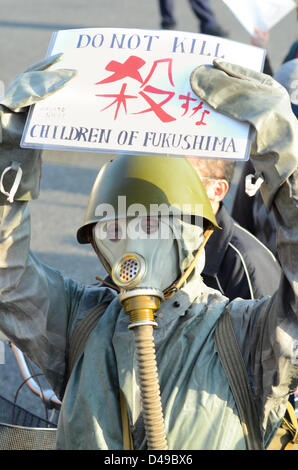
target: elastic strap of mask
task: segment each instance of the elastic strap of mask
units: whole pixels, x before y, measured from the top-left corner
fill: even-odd
[[[213,232],[214,231],[214,227],[205,230],[204,235],[204,239],[196,254],[194,258],[184,273],[180,278],[179,280],[174,283],[166,289],[163,292],[165,299],[171,298],[180,288],[186,281],[193,270],[196,264],[201,253]]]
[[[120,292],[120,288],[114,284],[114,285],[110,283],[104,279],[103,279],[98,276],[96,276],[95,279],[108,286],[109,287],[114,289],[118,291],[119,292]]]

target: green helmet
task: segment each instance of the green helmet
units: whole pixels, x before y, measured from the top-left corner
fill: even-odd
[[[125,196],[126,209],[134,204],[142,204],[149,215],[153,204],[159,206],[164,205],[178,208],[182,215],[201,216],[215,227],[218,227],[209,199],[196,171],[187,159],[182,157],[165,157],[151,156],[121,155],[111,162],[104,165],[96,179],[91,192],[85,216],[84,224],[78,229],[77,238],[79,243],[90,243],[90,230],[94,224],[104,219],[102,215],[98,213],[98,207],[102,205],[108,205],[113,208],[115,219],[128,216],[119,206],[119,196]]]

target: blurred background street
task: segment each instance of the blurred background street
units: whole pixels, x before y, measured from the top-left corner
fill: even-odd
[[[76,230],[82,223],[91,187],[101,165],[114,156],[88,153],[45,151],[43,157],[44,165],[40,199],[31,203],[32,223],[32,249],[42,261],[61,271],[64,275],[85,283],[93,283],[96,275],[103,276],[104,272],[90,246],[79,246],[76,240]],[[30,65],[42,59],[45,55],[53,32],[60,29],[94,27],[125,27],[151,29],[160,29],[160,18],[157,0],[89,0],[85,2],[81,0],[26,0],[2,0],[0,16],[0,77],[6,88],[14,77]],[[297,38],[297,22],[294,10],[271,30],[268,48],[268,53],[274,72],[278,69],[292,44]],[[10,348],[6,344],[4,364],[0,364],[0,395],[13,399],[17,389],[23,381]],[[249,44],[252,39],[221,0],[211,0],[211,4],[222,27],[229,32],[229,39]],[[187,1],[175,0],[175,15],[177,19],[177,31],[199,32],[199,25]],[[23,386],[18,396],[18,404],[40,416],[44,416],[44,410],[40,400],[32,395],[27,388]]]

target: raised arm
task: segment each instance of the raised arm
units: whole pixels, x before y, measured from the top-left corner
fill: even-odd
[[[68,315],[72,307],[71,300],[75,301],[80,292],[76,284],[66,280],[57,272],[43,265],[30,252],[30,218],[28,201],[38,197],[41,168],[40,151],[20,148],[20,141],[29,105],[33,104],[64,86],[74,75],[74,71],[66,70],[50,71],[49,66],[58,60],[58,56],[40,62],[16,78],[0,102],[1,139],[0,148],[0,175],[1,179],[0,208],[0,330],[44,370],[53,387],[61,382],[64,372],[65,345],[68,322]]]

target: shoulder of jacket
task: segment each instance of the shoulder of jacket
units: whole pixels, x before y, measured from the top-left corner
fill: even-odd
[[[253,244],[253,248],[261,252],[279,266],[279,264],[276,258],[272,252],[256,237],[236,222],[234,220],[234,226],[235,228],[234,235],[240,243],[243,241],[243,252],[247,251],[248,246],[247,243]],[[237,247],[240,251],[241,246],[237,243]],[[231,240],[232,244],[236,240]]]

